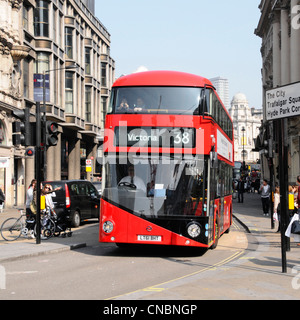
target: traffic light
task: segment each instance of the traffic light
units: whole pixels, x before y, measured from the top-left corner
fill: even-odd
[[[46,124],[46,145],[47,147],[52,146],[56,146],[58,142],[58,133],[59,135],[58,124],[55,122],[51,121],[47,121]]]
[[[13,116],[19,120],[14,122],[13,122],[12,126],[13,130],[13,134],[12,138],[13,142],[13,145],[17,146],[19,145],[26,146],[30,146],[31,142],[31,134],[30,113],[30,109],[28,108],[24,108],[26,109],[21,109],[13,111]]]
[[[13,122],[13,134],[12,138],[13,142],[13,145],[17,146],[18,145],[25,145],[25,128],[24,123],[17,121],[19,122]]]

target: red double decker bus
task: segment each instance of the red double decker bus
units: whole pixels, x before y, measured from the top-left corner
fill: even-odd
[[[149,71],[121,77],[114,83],[108,113],[106,117],[103,165],[100,229],[100,242],[123,244],[151,244],[204,247],[216,247],[219,238],[224,232],[229,231],[232,221],[232,171],[234,165],[233,128],[232,121],[210,81],[202,77],[186,73],[169,71]]]

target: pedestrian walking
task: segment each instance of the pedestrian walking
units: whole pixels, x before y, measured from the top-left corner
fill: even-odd
[[[299,213],[300,209],[300,174],[297,178],[297,180],[298,190],[296,190],[297,192],[297,199],[298,211],[298,215],[300,212]]]
[[[275,188],[274,199],[274,212],[273,219],[279,223],[277,232],[280,232],[280,189],[277,185]]]
[[[297,203],[298,207],[297,205],[298,211],[298,219],[300,219],[300,174],[297,178],[298,191],[297,198]],[[297,241],[299,243],[296,245],[300,246],[300,237],[299,236]]]
[[[34,193],[37,181],[36,179],[33,179],[27,190],[26,195],[26,213],[27,219],[31,219],[32,217],[36,212],[34,212],[32,211],[33,207],[32,208]]]
[[[262,186],[260,188],[261,196],[263,211],[264,216],[269,216],[270,199],[270,195],[271,191],[270,187],[268,184],[267,180],[264,179],[263,182]]]
[[[0,189],[0,212],[2,213],[3,211],[5,199],[5,195],[2,189],[3,189],[3,186],[1,186]]]
[[[298,186],[290,185],[288,190],[289,192],[289,196],[293,197],[293,205],[294,209],[289,209],[289,217],[291,220],[296,212],[297,214],[298,208],[297,198],[298,192]],[[292,201],[289,197],[289,204],[290,206],[290,201]]]
[[[295,211],[299,210],[298,209],[298,199],[297,201],[298,197],[298,187],[297,185],[293,185],[292,187],[292,191],[294,195],[294,201]]]
[[[244,200],[245,184],[243,180],[241,179],[243,178],[240,178],[237,186],[238,194],[238,203],[243,203],[244,201]]]
[[[50,184],[46,184],[43,188],[40,195],[45,197],[46,212],[48,210],[50,210],[51,213],[55,214],[54,208],[55,206],[52,199],[52,191],[53,193],[52,186]]]

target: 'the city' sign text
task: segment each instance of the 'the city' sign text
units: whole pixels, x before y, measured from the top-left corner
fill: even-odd
[[[273,120],[295,116],[300,116],[300,82],[293,84],[289,85],[270,90],[266,92],[266,116],[267,120]]]

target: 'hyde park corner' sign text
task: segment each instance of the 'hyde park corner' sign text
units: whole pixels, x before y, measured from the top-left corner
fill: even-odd
[[[273,120],[300,115],[300,82],[286,86],[280,87],[270,90],[266,92],[266,116],[267,120]]]

